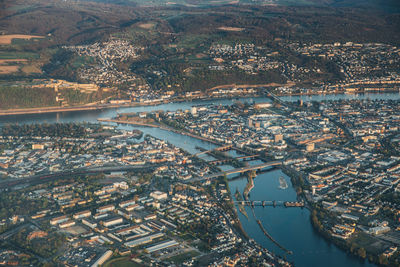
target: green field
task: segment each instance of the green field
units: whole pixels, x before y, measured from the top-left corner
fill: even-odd
[[[121,257],[119,258],[115,258],[108,261],[102,266],[105,267],[141,267],[144,266],[137,263],[132,261],[127,257]]]
[[[47,39],[43,38],[37,38],[25,39],[15,38],[14,40],[13,38],[11,45],[21,45],[19,46],[25,45],[29,45],[33,43],[43,41]]]
[[[366,234],[361,232],[354,238],[352,240],[358,247],[362,247],[364,248],[369,252],[374,254],[378,254],[383,252],[386,247],[387,243],[383,242],[378,239]]]
[[[176,264],[180,264],[187,260],[188,260],[199,255],[199,253],[195,251],[189,251],[189,252],[181,254],[174,256],[171,257],[167,259],[167,261],[172,262]]]
[[[37,59],[39,58],[39,54],[38,53],[28,52],[12,52],[0,51],[0,59]]]
[[[75,56],[72,61],[71,63],[72,67],[77,69],[81,67],[89,64],[93,64],[95,61],[95,59],[91,57],[87,56]]]

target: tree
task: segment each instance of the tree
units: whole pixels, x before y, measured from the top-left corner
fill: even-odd
[[[358,256],[359,256],[364,259],[366,258],[366,252],[364,248],[362,247],[360,248],[359,248],[357,252]]]
[[[379,257],[379,264],[383,265],[387,265],[388,264],[388,260],[387,257],[385,257],[382,253]]]

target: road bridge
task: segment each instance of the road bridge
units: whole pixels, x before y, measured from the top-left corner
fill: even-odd
[[[244,173],[248,171],[255,170],[260,170],[269,167],[277,166],[282,165],[282,161],[272,161],[270,162],[256,165],[237,168],[223,172],[220,172],[201,177],[189,179],[188,181],[191,182],[207,180],[212,179],[226,175],[228,175],[238,173]]]
[[[225,145],[227,146],[223,146],[219,147],[209,150],[202,151],[192,155],[192,157],[195,157],[203,154],[207,154],[212,152],[215,151],[225,151],[229,150],[233,148],[233,145]]]
[[[276,206],[295,207],[304,207],[304,202],[300,201],[301,202],[280,201],[272,200],[274,201],[266,200],[258,200],[248,201],[245,200],[241,201],[234,201],[234,203],[235,203],[247,206],[253,206],[251,207],[258,206],[264,206],[262,207],[271,206],[276,207]]]
[[[233,160],[251,160],[259,157],[261,155],[257,154],[256,155],[240,156],[241,157],[232,158],[228,158],[219,160],[209,161],[208,163],[213,165],[217,165],[229,162]]]
[[[271,99],[276,101],[280,103],[281,104],[286,106],[286,102],[285,104],[284,101],[281,100],[280,97],[279,97],[270,91],[268,91],[267,94],[267,96],[271,98]]]
[[[252,159],[257,158],[261,155],[257,154],[254,154],[256,155],[252,155],[244,156],[236,157],[235,159],[239,160],[241,159],[245,160],[246,159]]]

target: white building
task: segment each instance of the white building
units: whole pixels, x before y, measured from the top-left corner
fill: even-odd
[[[150,193],[150,196],[155,199],[160,200],[168,199],[167,198],[167,193],[158,191],[153,191],[155,192]]]

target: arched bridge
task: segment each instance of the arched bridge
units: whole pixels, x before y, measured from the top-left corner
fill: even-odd
[[[255,170],[260,170],[269,167],[278,166],[282,164],[282,162],[280,161],[272,161],[270,162],[256,165],[238,168],[233,169],[226,171],[208,175],[206,176],[195,178],[188,180],[190,182],[200,181],[204,180],[213,179],[221,176],[233,174],[238,173],[244,173],[248,171]]]

